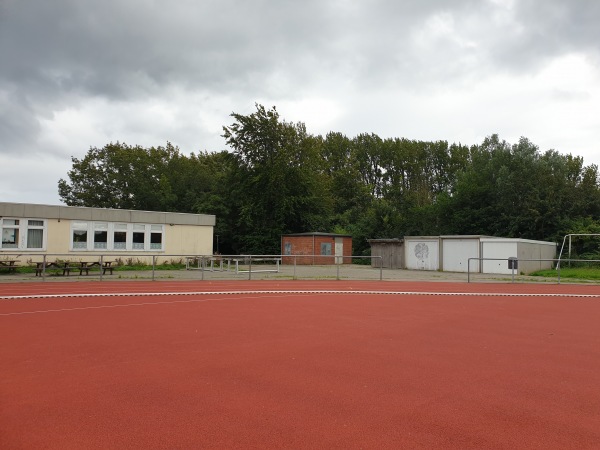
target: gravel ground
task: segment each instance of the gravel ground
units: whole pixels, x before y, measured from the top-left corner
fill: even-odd
[[[332,266],[296,266],[282,265],[277,273],[274,266],[253,266],[251,274],[241,268],[238,274],[235,270],[156,270],[154,274],[150,271],[115,271],[113,275],[104,275],[102,279],[111,281],[144,280],[152,279],[159,280],[231,280],[266,279],[270,280],[307,279],[371,280],[396,281],[422,281],[465,282],[469,281],[474,282],[502,282],[511,283],[514,278],[510,275],[482,274],[476,273],[472,274],[451,272],[406,270],[396,269],[378,269],[367,266],[352,265]],[[32,274],[0,274],[0,282],[80,281],[88,281],[101,279],[98,272],[90,272],[88,276],[75,274],[67,276],[48,274],[43,279]],[[558,278],[546,278],[516,275],[513,282],[546,283],[556,283]]]

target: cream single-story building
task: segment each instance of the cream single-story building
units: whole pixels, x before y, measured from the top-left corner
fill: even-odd
[[[148,261],[152,255],[165,255],[166,260],[171,255],[211,255],[213,251],[213,231],[216,219],[214,215],[94,208],[0,202],[0,226],[2,238],[0,245],[0,258],[4,254],[19,254],[21,258],[31,254],[31,261],[40,260],[43,255],[60,255],[68,257],[90,257],[107,254]]]

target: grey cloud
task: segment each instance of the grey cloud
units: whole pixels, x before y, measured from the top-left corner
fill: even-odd
[[[512,56],[530,64],[553,53],[588,46],[595,47],[599,34],[597,24],[599,8],[594,1],[521,1],[515,3],[514,26],[524,30],[515,37],[510,37],[508,31],[491,23],[489,18],[496,6],[491,3],[471,0],[453,1],[451,7],[441,0],[360,2],[353,8],[346,8],[344,2],[238,1],[173,2],[147,8],[148,2],[110,0],[102,2],[63,0],[51,2],[19,2],[11,3],[2,23],[0,51],[12,60],[11,69],[3,70],[4,76],[22,81],[31,77],[34,81],[44,80],[52,88],[77,90],[94,95],[122,98],[155,92],[166,84],[179,83],[225,90],[249,84],[253,87],[258,79],[276,68],[288,68],[290,78],[307,60],[318,64],[315,69],[351,65],[354,71],[367,77],[392,69],[402,75],[412,63],[422,63],[409,41],[410,35],[435,13],[450,13],[456,18],[459,29],[464,26],[463,19],[471,17],[482,24],[470,37],[487,49],[478,55],[487,57],[490,64],[509,64]],[[440,41],[440,56],[457,59],[464,50]]]
[[[25,98],[17,93],[5,91],[0,93],[0,153],[9,152],[16,156],[18,155],[25,156],[23,152],[29,149],[32,153],[36,149],[30,147],[40,130],[40,125],[35,113]]]
[[[573,53],[591,52],[597,59],[600,54],[598,44],[600,37],[600,29],[597,24],[600,19],[600,3],[592,0],[575,0],[567,2],[560,0],[541,1],[537,0],[521,0],[514,2],[512,33],[508,27],[505,33],[491,38],[487,47],[488,58],[496,68],[507,71],[524,73],[533,71],[545,64],[551,59]]]
[[[409,53],[406,37],[409,30],[420,22],[423,17],[440,7],[433,1],[394,2],[384,1],[360,5],[352,14],[325,2],[255,1],[172,2],[160,7],[146,8],[147,2],[127,1],[84,2],[72,0],[41,2],[34,9],[29,2],[13,3],[2,23],[0,51],[15,63],[1,72],[6,79],[36,85],[44,85],[59,92],[66,90],[121,99],[159,91],[164,85],[181,83],[206,88],[225,90],[248,87],[256,89],[257,80],[275,68],[288,69],[292,79],[297,70],[317,77],[318,69],[355,63],[354,71],[370,77],[373,65],[385,68],[394,53]],[[303,70],[305,61],[318,64],[313,71]],[[473,2],[455,2],[453,8],[468,5]]]
[[[467,83],[497,72],[527,73],[556,55],[586,49],[598,53],[600,3],[592,0],[516,0],[512,10],[490,0],[403,0],[346,1],[234,0],[179,1],[156,3],[139,0],[106,0],[102,1],[62,0],[42,2],[7,0],[0,11],[0,58],[8,63],[0,64],[0,93],[8,93],[20,103],[7,117],[1,132],[14,141],[35,138],[37,118],[95,97],[111,102],[134,102],[140,99],[166,97],[170,86],[186,91],[256,98],[294,98],[322,85],[346,83],[354,90],[364,92],[410,87],[411,91],[426,91],[435,87],[451,88],[454,83]],[[468,47],[446,35],[432,36],[427,26],[435,16],[450,18],[459,37],[474,44]],[[512,20],[495,23],[493,16],[503,12]],[[426,46],[414,41],[420,32],[427,38]]]

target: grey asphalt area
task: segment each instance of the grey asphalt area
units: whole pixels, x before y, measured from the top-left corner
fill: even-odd
[[[0,274],[0,282],[81,281],[96,281],[102,279],[103,281],[160,280],[290,280],[298,279],[315,280],[371,280],[394,281],[463,282],[494,282],[509,283],[513,282],[526,283],[558,283],[558,277],[548,278],[519,275],[499,274],[462,273],[418,270],[386,269],[380,269],[357,265],[301,266],[281,265],[278,272],[274,266],[253,266],[250,274],[247,267],[242,267],[236,272],[235,268],[229,269],[182,270],[124,271],[117,270],[111,275],[107,274],[101,277],[99,272],[92,271],[87,275],[71,274],[67,276],[50,271],[43,277],[36,277],[34,273]]]

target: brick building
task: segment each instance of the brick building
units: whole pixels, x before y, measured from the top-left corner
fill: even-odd
[[[305,265],[352,264],[352,236],[332,233],[310,232],[306,233],[287,234],[281,236],[281,251],[284,264],[300,264]],[[284,255],[290,255],[288,258]]]

